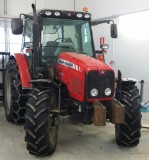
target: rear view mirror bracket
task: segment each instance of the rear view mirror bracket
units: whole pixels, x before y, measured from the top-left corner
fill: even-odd
[[[105,23],[110,24],[110,22],[112,22],[110,30],[111,36],[113,38],[117,38],[118,36],[117,30],[117,26],[114,22],[114,20],[110,19],[106,19],[102,20],[95,20],[91,21],[91,26],[95,26],[96,25]]]

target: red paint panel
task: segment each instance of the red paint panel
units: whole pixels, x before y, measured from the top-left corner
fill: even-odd
[[[22,88],[32,88],[32,87],[31,83],[29,83],[31,79],[30,80],[30,75],[28,69],[28,65],[24,54],[18,53],[16,53],[15,56],[16,61],[19,69],[20,75],[20,77]]]
[[[83,73],[78,71],[71,68],[69,68],[60,64],[57,64],[56,67],[56,78],[65,84],[66,84],[67,87],[69,92],[69,96],[81,102],[83,101],[84,97],[84,75]]]
[[[62,61],[56,65],[56,79],[60,80],[62,83],[66,84],[67,87],[69,92],[69,96],[72,98],[81,102],[83,102],[84,98],[84,90],[85,72],[87,73],[92,70],[111,70],[113,69],[104,63],[94,58],[81,54],[73,53],[69,53],[63,52],[57,57]],[[100,100],[111,100],[112,98],[113,97],[109,98],[99,99]],[[94,101],[94,99],[87,99],[88,102],[90,102]],[[70,64],[68,63],[66,62],[70,62]]]
[[[104,44],[104,37],[100,37],[100,44]]]
[[[64,52],[60,54],[58,58],[62,60],[67,60],[65,61],[70,62],[74,64],[74,69],[72,66],[72,68],[61,64],[57,64],[56,67],[56,79],[60,80],[62,83],[66,84],[67,87],[69,92],[69,96],[81,102],[83,101],[84,97],[84,68],[87,66],[82,63],[78,62],[77,59],[70,54]],[[77,67],[78,66],[80,67]]]
[[[73,92],[79,95],[79,96],[82,95],[82,88],[81,90],[82,85],[82,81],[79,79],[75,77],[72,77],[71,80],[71,84],[72,92]]]

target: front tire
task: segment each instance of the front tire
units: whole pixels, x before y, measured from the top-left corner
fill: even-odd
[[[47,90],[43,91],[41,91],[37,89],[33,89],[32,93],[29,96],[28,102],[27,102],[26,106],[25,125],[25,132],[26,130],[25,140],[27,144],[27,150],[29,150],[29,153],[32,154],[40,156],[42,155],[42,156],[46,155],[51,154],[55,151],[57,143],[58,135],[58,125],[56,122],[57,118],[57,114],[55,114],[50,112],[52,104],[52,96],[51,91]]]
[[[120,102],[125,105],[125,124],[116,124],[115,127],[116,137],[116,141],[118,145],[129,146],[135,146],[139,144],[139,140],[141,136],[141,104],[138,90],[136,86],[133,84],[129,83],[122,86],[122,91],[121,98]]]
[[[28,90],[23,90],[21,84],[20,79],[20,75],[17,64],[15,60],[10,60],[7,65],[6,67],[5,74],[5,84],[4,91],[5,97],[4,95],[5,109],[5,114],[7,121],[17,123],[15,124],[20,124],[24,123],[25,105],[27,101],[27,96]]]

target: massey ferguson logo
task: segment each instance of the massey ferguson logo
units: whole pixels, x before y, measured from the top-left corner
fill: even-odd
[[[80,67],[77,65],[75,65],[75,64],[68,61],[62,59],[58,59],[57,63],[65,66],[76,70],[79,71],[80,71]]]

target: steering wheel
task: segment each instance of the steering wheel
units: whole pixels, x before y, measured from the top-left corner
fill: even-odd
[[[61,40],[65,42],[68,40],[65,38],[58,38],[53,41],[56,41]]]

